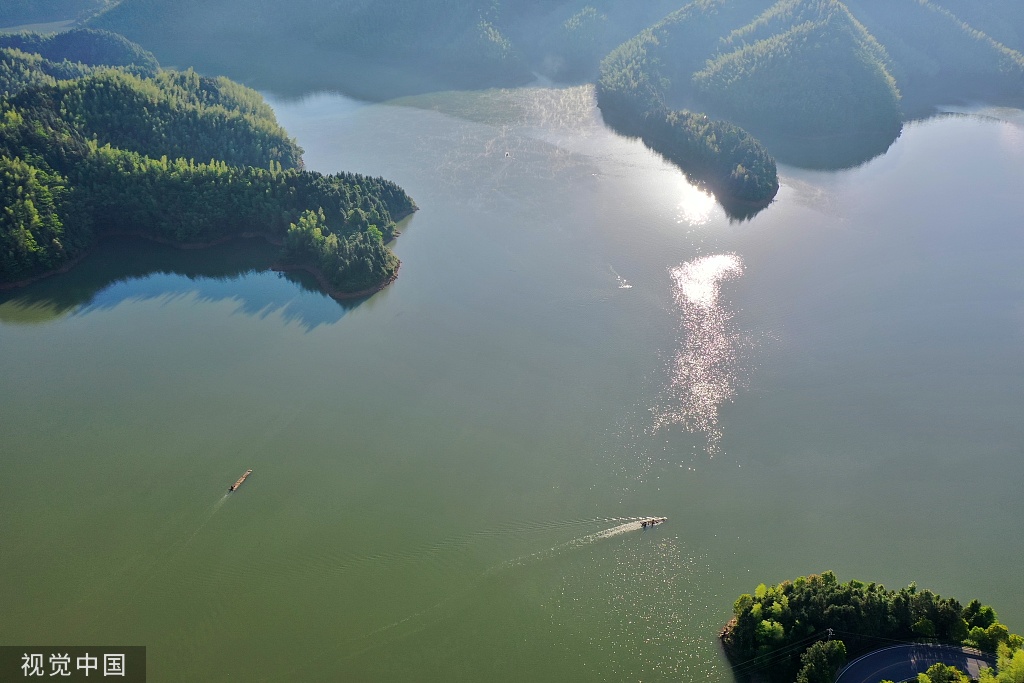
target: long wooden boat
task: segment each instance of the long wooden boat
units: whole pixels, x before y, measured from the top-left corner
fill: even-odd
[[[252,469],[248,469],[234,484],[229,487],[229,492],[232,492],[238,489],[241,485],[252,472]]]

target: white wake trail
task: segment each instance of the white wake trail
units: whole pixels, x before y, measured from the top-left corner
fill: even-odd
[[[633,531],[645,531],[644,522],[650,520],[659,520],[659,524],[665,522],[667,518],[650,516],[645,517],[630,518],[629,521],[607,529],[583,536],[563,543],[544,550],[507,561],[489,570],[488,574],[555,556],[572,549],[588,545]]]

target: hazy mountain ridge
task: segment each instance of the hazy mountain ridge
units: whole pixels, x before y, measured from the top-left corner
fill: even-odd
[[[1007,46],[1020,51],[1024,50],[1024,4],[1016,0],[986,0],[982,2],[975,0],[929,0],[932,5],[948,10],[962,21],[983,32]]]
[[[0,26],[11,26],[42,22],[61,21],[85,17],[119,1],[120,0],[5,0],[0,5]]]
[[[442,0],[426,3],[409,0],[337,0],[333,2],[264,0],[124,0],[90,20],[90,25],[119,32],[153,50],[164,63],[189,66],[263,83],[272,88],[286,88],[297,83],[310,88],[338,87],[358,96],[385,97],[432,90],[520,85],[533,79],[536,71],[555,77],[584,78],[594,77],[600,57],[672,9],[675,0],[649,0],[638,6],[611,0],[559,0],[550,3],[531,0]]]
[[[1024,55],[969,24],[947,7],[933,0],[902,0],[886,4],[882,10],[869,0],[848,0],[848,4],[870,32],[885,46],[892,60],[892,70],[904,99],[904,109],[909,113],[925,112],[935,105],[957,100],[985,99],[1019,104],[1024,96]],[[1019,11],[1006,13],[1005,26],[1024,26],[1024,15]]]
[[[428,4],[411,0],[292,0],[120,0],[90,20],[90,25],[114,30],[153,49],[163,62],[225,73],[269,87],[337,87],[362,97],[387,97],[412,91],[521,85],[537,72],[556,77],[589,78],[601,56],[624,49],[650,51],[650,59],[640,59],[667,106],[714,110],[743,126],[752,125],[745,112],[759,109],[754,99],[773,96],[770,116],[816,134],[834,134],[842,127],[890,128],[894,119],[893,91],[915,114],[942,100],[1019,97],[1024,90],[1024,54],[984,32],[985,26],[1016,43],[1024,32],[1024,9],[1010,0],[979,3],[962,0],[696,0],[679,6],[680,0],[652,0],[640,4],[609,0],[440,0]],[[825,85],[829,102],[815,105]]]
[[[855,164],[886,149],[898,135],[903,118],[934,110],[934,105],[968,99],[1019,102],[1024,92],[1024,59],[1021,54],[965,23],[947,8],[928,0],[895,0],[883,4],[872,0],[781,0],[774,3],[751,0],[695,0],[618,47],[603,61],[597,96],[603,112],[620,123],[627,109],[639,116],[654,109],[683,107],[722,118],[753,132],[792,164],[833,167]]]
[[[778,187],[772,151],[791,164],[824,167],[851,166],[884,151],[899,134],[903,119],[931,111],[935,104],[974,99],[1014,102],[1024,91],[1024,56],[956,16],[954,8],[993,25],[999,16],[1015,22],[1022,12],[1000,2],[996,16],[954,0],[697,0],[678,6],[679,0],[654,0],[638,5],[615,0],[439,0],[430,4],[408,0],[293,0],[123,0],[93,18],[89,24],[119,31],[153,49],[161,60],[206,71],[227,72],[260,87],[299,92],[334,87],[360,98],[380,99],[410,92],[523,85],[540,73],[574,79],[592,74],[600,54],[597,100],[606,119],[622,132],[658,142],[659,151],[724,196],[762,203]],[[721,120],[721,126],[709,124],[702,113]]]
[[[899,130],[901,116],[895,80],[888,70],[886,52],[840,2],[833,0],[787,0],[726,38],[723,44],[737,48],[707,61],[705,67],[690,78],[699,100],[707,104],[708,112],[757,131],[809,136],[843,134],[863,130]]]
[[[137,73],[153,74],[159,69],[159,62],[153,54],[118,34],[108,31],[84,28],[77,28],[56,34],[44,35],[33,33],[17,33],[0,35],[0,47],[17,49],[27,53],[35,54],[51,62],[61,62],[78,63],[90,66],[114,66],[130,68]]]

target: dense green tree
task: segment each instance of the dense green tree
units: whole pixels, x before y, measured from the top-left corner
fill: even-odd
[[[800,657],[801,667],[796,678],[796,683],[833,683],[838,670],[846,663],[846,649],[844,644],[841,640],[818,641],[810,646]]]
[[[43,85],[55,85],[55,78],[44,68],[47,62],[37,55],[31,55],[15,49],[0,48],[0,96],[9,97],[27,88]]]
[[[392,252],[385,247],[381,231],[374,225],[367,226],[366,230],[347,234],[334,231],[329,227],[322,210],[306,210],[297,222],[290,225],[285,237],[286,256],[290,261],[306,265],[323,278],[337,292],[358,292],[374,288],[393,279],[397,273],[399,262]]]
[[[18,158],[0,157],[0,273],[13,280],[43,270],[57,267],[76,252],[88,238],[72,233],[72,238],[79,237],[66,245],[64,223],[60,214],[65,211],[68,188],[65,179],[56,173],[47,173]]]
[[[769,680],[780,683],[794,680],[807,663],[824,661],[825,648],[839,648],[819,642],[815,651],[802,660],[801,654],[815,639],[825,636],[831,630],[850,656],[854,658],[887,642],[925,640],[976,646],[980,644],[968,637],[967,620],[993,621],[985,628],[974,627],[996,642],[983,643],[991,651],[1020,644],[1020,637],[1009,633],[995,618],[994,610],[976,602],[964,607],[956,600],[942,597],[912,585],[897,591],[887,590],[881,585],[853,580],[842,584],[831,571],[770,586],[759,585],[753,595],[743,594],[734,604],[734,616],[722,634],[722,641],[730,661],[744,664],[744,671],[757,670]],[[780,627],[766,626],[765,622],[778,623]]]
[[[929,667],[925,673],[918,674],[917,683],[970,683],[970,678],[965,674],[954,666],[950,666],[942,663],[936,663]]]
[[[150,78],[142,78],[118,69],[105,68],[72,80],[61,81],[50,87],[36,88],[19,94],[12,102],[23,109],[49,109],[71,118],[84,136],[152,156],[164,155],[202,160],[221,159],[230,164],[268,167],[272,160],[287,168],[296,167],[302,152],[277,123],[272,111],[265,103],[253,101],[256,94],[226,80],[201,77],[193,71],[162,71]]]
[[[1019,636],[1013,635],[1007,643],[1000,644],[998,651],[997,665],[995,669],[987,668],[983,669],[979,678],[979,683],[1024,683],[1024,642]]]
[[[643,118],[638,134],[646,144],[680,167],[693,179],[709,187],[723,202],[738,201],[754,204],[766,203],[772,199],[778,190],[777,170],[775,161],[759,143],[743,129],[728,123],[711,119],[705,115],[682,111],[664,112],[656,109]]]

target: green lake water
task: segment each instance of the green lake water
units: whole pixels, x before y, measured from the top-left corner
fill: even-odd
[[[152,681],[510,681],[733,680],[715,639],[738,595],[758,585],[825,570],[898,588],[912,581],[942,594],[991,603],[1012,631],[1024,631],[1024,595],[1021,590],[1024,459],[1024,128],[1019,110],[984,110],[911,123],[886,154],[850,171],[822,172],[783,167],[777,201],[749,221],[731,222],[717,204],[639,142],[616,136],[601,123],[589,87],[436,94],[370,106],[335,94],[272,102],[281,122],[303,147],[310,169],[383,175],[401,184],[420,205],[394,246],[403,263],[396,283],[366,301],[344,307],[303,283],[267,270],[273,251],[256,241],[188,253],[139,241],[106,242],[73,271],[0,297],[0,642],[12,644],[145,644]],[[671,519],[653,530],[618,532],[631,520],[658,514]],[[234,495],[225,489],[249,467],[255,472]]]

